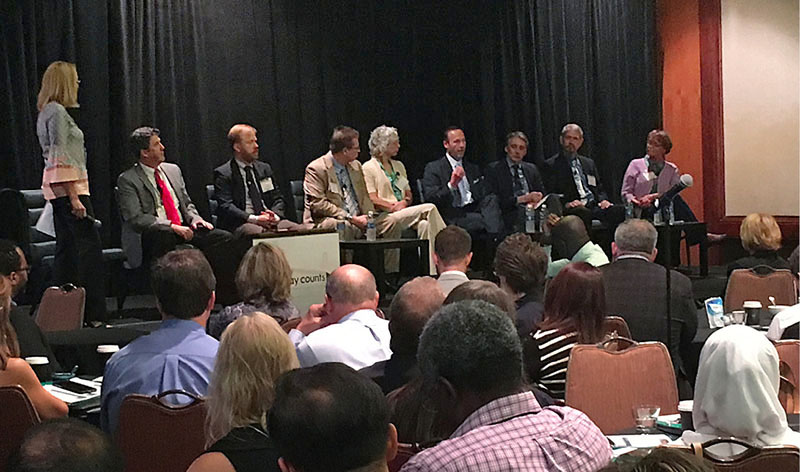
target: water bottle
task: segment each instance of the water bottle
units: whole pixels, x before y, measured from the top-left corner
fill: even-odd
[[[377,237],[377,233],[374,215],[374,212],[370,211],[368,214],[366,229],[366,237],[367,241],[375,241]]]
[[[535,233],[537,228],[536,227],[536,213],[532,206],[525,205],[525,233]]]
[[[667,213],[667,218],[669,222],[669,224],[673,224],[675,223],[675,219],[674,206],[672,201],[670,201],[665,209]]]
[[[345,240],[345,227],[346,229],[345,221],[342,219],[338,219],[336,223],[336,228],[340,242]]]
[[[625,218],[626,220],[633,219],[634,217],[634,206],[633,202],[629,201],[628,201],[625,206]]]
[[[550,232],[550,228],[548,224],[547,225],[549,214],[549,210],[546,204],[542,204],[539,210],[540,229],[543,234],[548,235]]]

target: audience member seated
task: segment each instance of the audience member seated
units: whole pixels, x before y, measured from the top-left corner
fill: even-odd
[[[449,225],[437,235],[435,241],[434,262],[439,276],[437,280],[439,285],[445,296],[457,286],[469,280],[466,274],[472,259],[472,239],[467,231],[455,225]]]
[[[600,176],[593,160],[577,153],[584,141],[584,136],[581,127],[573,123],[569,123],[562,128],[560,139],[561,150],[557,154],[542,162],[540,168],[545,178],[545,185],[549,192],[563,194],[565,216],[572,214],[579,216],[587,228],[591,228],[591,219],[598,219],[613,229],[619,222],[623,221],[625,216],[624,207],[616,205],[609,201],[600,181]]]
[[[290,299],[292,282],[292,270],[282,250],[266,243],[261,243],[253,246],[247,251],[240,264],[236,274],[236,283],[239,294],[244,301],[232,306],[226,307],[218,313],[211,314],[208,323],[208,333],[219,340],[222,333],[231,322],[242,316],[255,311],[263,312],[274,318],[280,323],[300,316],[297,309]]]
[[[714,464],[702,457],[682,451],[676,448],[658,447],[650,450],[641,449],[618,457],[611,463],[599,472],[715,472]]]
[[[234,321],[223,334],[208,390],[206,423],[207,451],[195,460],[187,472],[219,472],[278,471],[278,455],[272,440],[266,431],[266,417],[275,397],[275,382],[279,375],[299,366],[293,345],[276,321],[263,313],[253,312]]]
[[[420,339],[418,359],[425,387],[443,422],[453,434],[436,446],[418,453],[403,467],[403,471],[557,470],[596,470],[607,464],[611,456],[610,444],[597,427],[582,413],[568,407],[549,406],[542,408],[533,394],[525,389],[521,343],[511,320],[496,307],[485,301],[461,301],[441,308],[427,324]]]
[[[416,230],[418,238],[429,241],[430,268],[431,274],[435,274],[433,258],[435,236],[446,226],[436,206],[431,203],[424,203],[412,206],[412,194],[406,170],[402,162],[394,159],[399,151],[400,147],[397,129],[383,125],[372,130],[368,143],[371,157],[362,167],[366,186],[370,199],[378,210],[395,214],[408,220],[408,227]]]
[[[605,295],[602,274],[598,269],[584,262],[568,264],[549,284],[544,304],[544,319],[525,341],[524,345],[526,369],[531,382],[555,398],[564,399],[567,367],[572,347],[576,344],[593,344],[603,340],[603,321],[605,317]]]
[[[748,269],[763,265],[775,269],[791,269],[789,262],[778,254],[782,241],[781,231],[775,219],[770,215],[759,213],[753,213],[746,216],[740,225],[740,235],[742,247],[748,252],[749,256],[738,259],[727,266],[728,279],[733,270],[740,269]]]
[[[0,275],[7,280],[11,288],[11,310],[9,316],[9,320],[17,336],[20,351],[19,357],[24,358],[34,356],[44,356],[48,358],[49,362],[46,369],[42,369],[39,374],[43,376],[40,381],[50,380],[52,373],[58,371],[60,367],[45,337],[28,311],[19,307],[14,303],[13,298],[22,292],[27,283],[30,267],[23,252],[14,242],[7,240],[0,240]]]
[[[612,247],[614,262],[600,268],[604,278],[606,298],[606,315],[620,315],[627,323],[633,339],[637,341],[658,341],[667,345],[677,375],[684,374],[691,382],[694,368],[683,364],[688,357],[697,328],[697,310],[694,304],[691,282],[684,274],[671,270],[671,296],[670,300],[671,322],[671,346],[667,341],[666,318],[667,314],[666,299],[666,270],[653,262],[657,253],[656,244],[658,235],[654,226],[645,220],[631,219],[618,226]]]
[[[681,440],[686,444],[704,442],[717,437],[736,437],[757,446],[786,445],[800,447],[800,433],[791,430],[788,426],[785,412],[777,398],[780,378],[778,354],[774,346],[763,334],[747,326],[733,325],[721,329],[713,333],[702,348],[694,396],[693,423],[695,431],[684,431]],[[739,447],[721,443],[710,450],[718,455],[732,455],[740,452]]]
[[[359,133],[355,129],[345,126],[337,126],[332,133],[329,145],[329,152],[309,163],[305,169],[304,186],[305,200],[304,223],[312,223],[317,227],[328,229],[336,229],[339,222],[344,223],[343,238],[348,239],[358,239],[365,235],[369,212],[374,212],[375,208],[370,198],[358,156],[360,152]],[[419,218],[417,212],[404,212],[398,211],[393,213],[383,212],[375,215],[376,235],[389,239],[399,238],[403,230],[415,224]],[[393,273],[399,271],[399,251],[388,250],[385,257],[386,273]]]
[[[521,338],[525,338],[542,319],[544,284],[548,261],[547,255],[539,245],[532,242],[529,236],[525,234],[517,233],[507,237],[497,248],[494,260],[494,272],[499,279],[501,288],[510,294],[515,301],[517,314],[516,323],[517,329]]]
[[[387,463],[396,456],[398,445],[396,429],[389,421],[389,410],[385,399],[378,385],[341,363],[325,363],[313,367],[289,371],[278,379],[274,403],[267,420],[269,432],[277,447],[280,456],[279,463],[282,471],[310,472],[341,471],[375,472],[388,470]]]
[[[506,136],[505,157],[489,164],[486,170],[486,177],[490,192],[497,196],[499,205],[501,210],[506,232],[523,231],[526,205],[536,205],[546,193],[542,178],[535,164],[523,161],[528,151],[529,142],[527,136],[521,131],[513,131]]]
[[[426,164],[423,175],[423,192],[425,200],[435,204],[447,224],[456,225],[465,229],[474,237],[481,233],[486,233],[490,239],[495,239],[503,230],[502,216],[496,195],[492,194],[477,165],[463,160],[466,149],[466,139],[463,131],[459,127],[451,126],[444,131],[443,145],[446,150],[445,156]]]
[[[296,348],[301,367],[307,367],[326,362],[341,362],[355,369],[361,369],[389,359],[391,355],[388,321],[379,317],[376,313],[379,298],[374,277],[368,270],[360,266],[351,264],[339,267],[331,273],[326,282],[325,303],[312,305],[296,327],[290,331],[289,336]]]
[[[800,339],[800,329],[798,329],[800,322],[800,304],[796,304],[777,313],[773,318],[766,334],[767,338],[773,341],[777,341],[783,339]]]
[[[214,174],[215,197],[218,201],[217,214],[219,227],[233,233],[238,236],[258,234],[279,229],[292,230],[304,229],[306,225],[301,225],[286,219],[286,204],[275,179],[270,164],[259,160],[259,148],[255,128],[246,124],[236,124],[229,130],[227,138],[233,151],[233,158],[215,169]]]
[[[124,468],[122,455],[118,449],[102,431],[86,422],[77,419],[66,418],[50,421],[37,425],[28,430],[19,449],[10,459],[8,472],[122,472]]]
[[[187,192],[181,169],[175,164],[165,162],[164,146],[161,141],[158,128],[142,127],[133,131],[130,137],[131,154],[138,162],[121,174],[117,179],[119,211],[123,221],[121,241],[127,258],[126,262],[132,269],[147,264],[181,244],[192,244],[207,253],[219,252],[232,237],[229,232],[215,228],[201,217]]]
[[[608,264],[609,260],[602,248],[591,241],[583,221],[575,215],[569,215],[559,219],[552,229],[551,234],[552,245],[550,249],[550,260],[547,271],[547,278],[553,278],[565,266],[571,262],[586,262],[596,267]]]
[[[485,301],[494,305],[507,315],[514,322],[516,322],[516,306],[512,297],[505,291],[492,282],[483,280],[471,280],[454,288],[445,299],[443,304],[447,305],[467,300],[480,300]]]
[[[151,282],[161,316],[163,320],[159,329],[145,336],[139,337],[113,355],[106,363],[101,396],[101,427],[110,434],[115,434],[120,406],[127,394],[154,395],[168,390],[179,389],[202,396],[206,394],[218,347],[218,341],[205,333],[208,318],[215,301],[215,279],[209,264],[200,251],[194,249],[172,250],[157,260],[152,269]]]
[[[54,397],[44,389],[36,375],[27,362],[20,358],[20,350],[15,331],[9,321],[9,314],[11,306],[11,285],[7,277],[0,277],[0,386],[20,385],[25,391],[41,419],[47,419],[66,416],[68,412],[68,407],[64,402]]]
[[[418,277],[404,284],[397,292],[393,298],[389,308],[390,319],[388,324],[391,337],[390,346],[392,354],[385,367],[383,388],[385,392],[389,392],[404,385],[419,375],[416,358],[419,337],[426,322],[441,306],[444,300],[444,296],[438,284],[431,277]]]

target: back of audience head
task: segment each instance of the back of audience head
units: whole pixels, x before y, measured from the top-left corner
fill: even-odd
[[[362,266],[352,264],[348,264],[335,269],[328,277],[326,283],[325,311],[327,315],[336,320],[358,309],[366,309],[377,310],[379,298],[375,279],[371,272]]]
[[[37,425],[28,430],[19,449],[11,458],[9,464],[9,472],[123,472],[123,461],[121,455],[116,447],[102,431],[86,422],[70,418],[65,418],[50,421]]]
[[[652,449],[646,456],[639,456],[634,453],[621,456],[599,472],[715,472],[714,465],[709,461],[692,453],[669,447],[660,447]]]
[[[460,270],[464,273],[472,260],[472,239],[468,232],[462,228],[454,225],[449,225],[436,235],[434,243],[434,260],[439,273],[449,270]]]
[[[447,305],[466,300],[481,300],[492,304],[498,308],[508,316],[512,321],[516,319],[516,307],[513,298],[505,291],[492,282],[481,280],[470,280],[455,287],[448,295],[445,299],[443,304]]]
[[[614,242],[612,242],[612,252],[615,258],[624,255],[639,255],[647,257],[650,261],[654,261],[657,253],[656,245],[658,236],[657,231],[653,225],[648,221],[641,219],[629,219],[619,225],[616,230],[614,236]]]
[[[603,335],[603,321],[605,317],[605,290],[601,271],[585,262],[577,262],[566,265],[549,284],[545,298],[543,320],[540,324],[539,329],[544,330],[557,329],[578,331],[578,343],[595,343],[600,341]]]
[[[740,235],[743,248],[752,254],[759,251],[776,251],[781,248],[782,236],[780,228],[776,221],[771,215],[760,213],[753,213],[746,216],[742,222],[740,228]]]
[[[416,355],[419,337],[426,323],[441,306],[445,298],[440,287],[432,277],[417,277],[404,284],[397,292],[392,300],[389,309],[390,318],[389,329],[391,337],[390,348],[394,354],[405,355]]]
[[[11,284],[7,277],[0,277],[0,370],[5,370],[9,357],[20,357],[20,352],[19,345],[16,334],[10,322],[11,298]]]
[[[397,451],[397,434],[394,426],[389,423],[389,408],[385,397],[376,383],[347,366],[339,363],[324,363],[312,367],[293,370],[282,375],[277,382],[275,401],[268,417],[268,429],[281,457],[279,464],[283,471],[315,472],[328,471],[341,472],[355,470],[362,471],[385,470],[386,462],[394,458]]]
[[[207,446],[211,445],[233,429],[257,423],[265,426],[266,415],[274,401],[275,393],[275,382],[282,373],[299,367],[295,348],[285,332],[273,318],[261,312],[253,312],[236,320],[223,332],[209,388],[207,408]]]
[[[564,259],[571,259],[586,243],[590,241],[587,228],[584,220],[574,214],[562,217],[557,224],[553,227],[551,232],[552,246],[552,254],[553,260]]]
[[[521,392],[523,388],[523,366],[521,342],[511,319],[496,306],[482,300],[466,300],[443,306],[429,321],[422,333],[417,357],[424,385],[440,415],[443,427],[451,433],[476,409],[497,398]]]
[[[543,289],[547,266],[547,255],[540,246],[532,241],[528,235],[520,233],[515,233],[505,238],[497,247],[494,260],[494,271],[499,278],[501,287],[511,292],[512,295],[518,295],[539,292]]]
[[[151,273],[151,285],[157,300],[162,316],[186,320],[208,315],[214,305],[216,280],[210,265],[202,253],[196,249],[182,249],[168,252],[154,263]]]
[[[236,285],[240,295],[245,302],[274,303],[280,303],[289,300],[291,294],[292,270],[285,255],[281,249],[268,244],[256,244],[246,252],[237,270],[236,277]]]

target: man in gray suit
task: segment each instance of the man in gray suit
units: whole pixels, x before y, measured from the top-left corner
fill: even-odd
[[[225,251],[223,247],[233,238],[229,232],[217,229],[201,217],[188,194],[180,168],[174,164],[164,162],[164,146],[161,142],[158,128],[142,127],[133,131],[130,137],[131,153],[139,161],[120,175],[117,182],[118,192],[118,204],[123,221],[122,234],[122,244],[129,267],[136,268],[165,254],[180,244],[190,244],[202,250],[213,266],[215,260],[223,259],[217,255]]]
[[[437,234],[434,245],[435,249],[433,258],[439,276],[437,280],[445,297],[457,286],[469,280],[466,273],[472,258],[471,244],[472,240],[467,230],[455,225],[449,225]]]

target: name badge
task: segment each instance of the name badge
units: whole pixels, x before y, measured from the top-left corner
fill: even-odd
[[[404,190],[410,188],[409,183],[409,182],[406,178],[401,175],[398,175],[396,182],[397,187],[402,190]]]
[[[656,177],[654,172],[650,171],[645,173],[645,180],[648,181],[654,180]]]
[[[268,178],[265,178],[260,181],[260,185],[262,189],[263,192],[266,192],[274,190],[274,186],[271,177],[266,177]]]
[[[596,177],[592,175],[587,175],[587,181],[589,186],[595,186],[597,185],[596,181]]]

